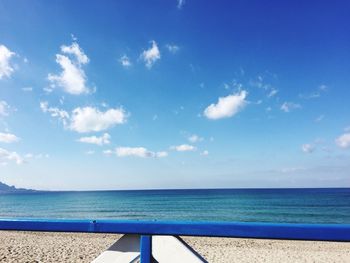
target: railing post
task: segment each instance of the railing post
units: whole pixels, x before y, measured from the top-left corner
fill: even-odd
[[[143,263],[151,263],[152,255],[152,236],[150,235],[141,235],[140,246],[140,262]]]

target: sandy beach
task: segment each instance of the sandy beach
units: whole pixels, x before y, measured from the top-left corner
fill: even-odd
[[[244,239],[222,238],[184,237],[182,238],[210,262],[345,262],[350,262],[350,243],[332,242],[297,241]],[[55,233],[33,232],[9,231],[0,231],[0,262],[89,262],[106,249],[118,239],[121,235],[103,234],[71,233]]]

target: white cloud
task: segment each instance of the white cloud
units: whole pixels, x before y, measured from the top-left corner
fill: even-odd
[[[196,151],[196,147],[195,147],[191,145],[185,144],[181,144],[183,145],[173,146],[169,147],[173,150],[181,152],[190,151]]]
[[[182,9],[183,5],[184,7],[185,1],[186,0],[177,0],[177,7],[178,9]]]
[[[103,135],[99,137],[95,136],[86,137],[82,137],[77,141],[85,143],[100,145],[101,146],[106,144],[110,144],[110,140],[111,136],[107,133],[104,133]]]
[[[309,144],[303,144],[301,148],[303,152],[308,153],[312,153],[315,149],[315,147],[313,145]]]
[[[67,111],[59,109],[60,108],[54,107],[49,107],[48,102],[44,101],[45,102],[40,102],[40,107],[41,109],[44,113],[49,112],[51,116],[52,117],[56,117],[61,121],[63,122],[64,126],[66,126],[68,121],[70,117]]]
[[[11,152],[5,149],[1,148],[0,149],[0,163],[7,164],[8,161],[13,161],[18,165],[23,163],[24,161],[24,160],[20,155],[15,152]]]
[[[89,88],[86,85],[87,78],[83,69],[82,70],[82,65],[89,63],[89,58],[85,55],[83,51],[76,42],[73,42],[71,46],[61,46],[61,52],[68,55],[72,55],[73,58],[60,54],[56,54],[56,62],[62,67],[62,71],[59,75],[49,74],[48,79],[51,84],[49,90],[54,88],[57,86],[62,88],[66,92],[75,95],[77,95],[89,92]]]
[[[61,51],[66,54],[70,54],[75,56],[77,60],[78,64],[87,64],[89,61],[89,59],[84,52],[80,47],[77,42],[73,42],[71,46],[67,46],[63,45],[61,47]]]
[[[150,151],[143,147],[117,147],[114,152],[117,156],[120,157],[131,157],[150,158],[162,158],[168,156],[168,153],[163,151],[159,152],[156,152]],[[108,153],[106,152],[105,154],[109,154],[114,153],[108,150]]]
[[[132,65],[132,64],[128,56],[127,55],[123,55],[119,60],[119,61],[123,67],[128,68]]]
[[[315,122],[321,122],[324,118],[326,116],[323,115],[318,116],[315,120]]]
[[[109,156],[113,155],[114,152],[111,150],[105,150],[104,149],[103,154]]]
[[[322,95],[318,92],[312,92],[314,93],[306,94],[299,94],[299,97],[303,99],[315,99],[320,97]]]
[[[264,84],[263,80],[263,77],[260,75],[258,75],[256,79],[252,80],[250,80],[250,85],[252,85],[254,87],[261,88],[266,90],[267,88],[268,87]]]
[[[78,107],[72,111],[71,120],[69,127],[72,130],[76,131],[80,133],[91,132],[97,132],[105,130],[112,127],[117,124],[122,124],[126,122],[127,115],[123,108],[113,108],[106,110],[108,111],[103,112],[93,107],[86,107],[82,108]]]
[[[0,45],[0,79],[1,79],[5,77],[10,77],[14,70],[13,65],[10,64],[11,57],[12,58],[15,54],[15,53],[9,50],[6,46],[2,45]]]
[[[21,139],[16,136],[16,135],[8,133],[1,133],[0,131],[0,142],[9,143],[17,142]]]
[[[92,150],[88,150],[90,151],[86,151],[85,154],[89,155],[93,155],[95,152]]]
[[[299,97],[303,99],[316,99],[321,97],[321,93],[324,92],[326,92],[328,89],[329,88],[325,85],[320,85],[317,89],[317,90],[307,94],[299,94]]]
[[[208,156],[209,155],[209,151],[205,150],[199,154],[202,156]]]
[[[204,111],[204,114],[207,118],[212,119],[218,119],[231,117],[233,116],[243,109],[247,103],[245,99],[247,95],[247,91],[243,90],[239,92],[225,97],[220,97],[218,100],[217,104],[212,104],[207,107]]]
[[[140,56],[140,58],[144,61],[147,68],[150,69],[156,61],[160,59],[161,58],[159,49],[156,42],[153,40],[151,41],[152,45],[153,46],[146,50],[144,50]]]
[[[80,133],[95,132],[99,132],[105,130],[114,126],[114,125],[126,123],[127,115],[123,108],[112,108],[105,111],[101,111],[94,107],[85,107],[81,108],[79,107],[74,109],[71,114],[64,110],[54,107],[49,107],[47,102],[40,102],[40,107],[43,112],[49,112],[52,117],[56,117],[63,122],[64,127],[69,129]]]
[[[346,133],[338,137],[335,141],[338,146],[342,148],[350,148],[350,133]]]
[[[267,98],[271,98],[275,96],[279,91],[275,86],[275,85],[268,82],[272,82],[276,82],[275,81],[277,77],[276,75],[269,72],[266,72],[265,74],[259,75],[254,79],[249,81],[249,84],[252,86],[263,90],[266,95]]]
[[[204,138],[199,136],[195,134],[194,134],[190,136],[189,135],[188,139],[191,143],[195,143],[200,142],[204,140]]]
[[[8,116],[10,107],[9,106],[7,102],[5,101],[0,101],[0,117],[3,116],[3,117]]]
[[[285,102],[281,105],[280,109],[285,112],[291,112],[292,110],[299,109],[302,107],[300,106],[302,105],[291,102]]]
[[[174,54],[178,52],[180,48],[179,47],[179,46],[172,44],[166,44],[166,48],[167,48],[169,52]]]
[[[275,96],[278,92],[278,90],[276,89],[270,89],[272,90],[268,93],[267,97],[270,97],[268,98]]]
[[[159,151],[161,152],[156,152],[156,157],[160,158],[167,157],[168,156],[168,152],[164,151]]]

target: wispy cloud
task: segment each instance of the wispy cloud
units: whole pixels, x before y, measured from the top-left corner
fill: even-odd
[[[149,158],[163,158],[168,156],[168,153],[164,151],[157,152],[151,151],[143,147],[117,147],[114,151],[110,150],[103,151],[105,155],[112,155],[114,154],[118,157],[130,157]]]
[[[301,105],[293,102],[285,102],[281,105],[280,109],[285,112],[287,112],[287,113],[297,109],[300,109],[301,107]]]
[[[350,148],[350,133],[344,133],[335,140],[336,144],[341,148]]]
[[[86,86],[87,78],[85,73],[82,67],[89,62],[89,59],[84,52],[80,47],[77,42],[73,42],[70,46],[61,45],[61,52],[64,54],[56,54],[56,62],[62,67],[62,71],[59,75],[51,74],[51,72],[48,76],[48,80],[50,81],[50,88],[46,90],[49,90],[58,87],[62,88],[66,92],[75,95],[77,95],[90,92],[89,88]],[[70,55],[70,57],[65,55]]]
[[[12,143],[17,142],[21,139],[20,138],[13,134],[9,133],[1,133],[0,131],[0,142],[7,143]]]
[[[1,102],[0,100],[0,117],[4,117],[9,115],[9,111],[10,107],[7,102],[2,100]]]
[[[320,115],[313,121],[318,122],[320,122],[324,119],[325,115]]]
[[[24,161],[23,157],[18,154],[19,153],[9,151],[5,149],[1,148],[0,149],[0,163],[4,165],[4,164],[6,165],[8,161],[12,161],[19,165],[23,163]]]
[[[26,92],[30,92],[34,90],[33,89],[32,87],[24,87],[23,86],[22,91]]]
[[[103,135],[99,137],[95,136],[83,137],[79,138],[78,141],[83,143],[94,144],[101,146],[103,145],[110,144],[110,140],[111,136],[107,133],[104,133]]]
[[[204,138],[199,136],[195,134],[192,135],[188,137],[189,142],[194,143],[200,142],[204,140]]]
[[[180,48],[178,48],[180,47],[174,44],[166,44],[166,47],[169,52],[174,54],[178,52]]]
[[[321,96],[319,92],[313,92],[315,93],[303,94],[299,94],[299,97],[303,99],[315,99],[320,97]]]
[[[310,153],[314,152],[315,148],[315,146],[311,144],[303,144],[301,147],[302,151],[305,153]]]
[[[104,155],[109,156],[113,155],[114,153],[114,151],[110,150],[104,150],[103,153]]]
[[[143,51],[140,56],[140,58],[144,61],[147,68],[150,69],[151,69],[155,62],[161,58],[161,55],[158,47],[156,42],[153,39],[151,42],[152,46],[148,49]]]
[[[205,150],[201,152],[200,155],[203,156],[208,156],[209,155],[209,151],[207,150]]]
[[[14,68],[10,61],[13,56],[15,56],[15,53],[10,50],[5,46],[4,45],[0,45],[0,79],[2,79],[6,77],[9,78],[14,71]]]
[[[267,96],[269,98],[273,97],[274,96],[278,93],[278,90],[273,88],[269,91],[269,92]]]
[[[194,146],[186,144],[182,144],[182,145],[175,146],[171,146],[170,149],[180,152],[192,151],[196,151],[198,149]]]
[[[317,88],[318,89],[309,93],[303,93],[299,94],[299,97],[303,99],[315,99],[320,98],[322,93],[327,91],[328,90],[328,86],[324,85],[321,85]]]
[[[258,75],[255,79],[251,80],[250,81],[250,85],[257,88],[264,90],[265,94],[266,94],[267,98],[271,98],[275,96],[279,91],[278,89],[274,87],[275,86],[271,84],[265,79],[269,79],[270,81],[274,81],[276,78],[276,76],[270,73],[266,74],[264,74]]]
[[[184,5],[186,1],[184,0],[177,0],[177,7],[178,9],[182,9],[182,8]]]
[[[244,90],[243,90],[239,92],[225,97],[221,97],[219,98],[217,103],[209,105],[204,111],[204,115],[209,119],[213,119],[214,120],[224,118],[228,118],[233,116],[243,109],[246,105],[247,103],[246,98],[248,93]]]
[[[51,117],[56,117],[61,121],[62,121],[65,126],[67,125],[67,121],[68,121],[70,117],[68,112],[64,110],[62,110],[56,107],[49,107],[49,106],[48,102],[44,101],[42,102],[40,102],[40,106],[41,110],[45,113],[50,113]]]
[[[24,158],[27,159],[36,159],[49,158],[49,154],[45,154],[41,153],[38,154],[28,153],[24,155]]]
[[[124,54],[119,60],[119,61],[124,68],[128,68],[132,66],[132,64],[129,57],[128,56]]]

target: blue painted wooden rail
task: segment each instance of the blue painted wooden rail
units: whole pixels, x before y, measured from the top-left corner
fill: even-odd
[[[324,241],[350,241],[350,224],[293,224],[285,223],[281,224],[269,223],[211,222],[173,222],[167,221],[163,222],[153,221],[139,221],[95,220],[52,220],[30,219],[0,219],[0,230],[48,231],[67,232],[115,233],[126,234],[141,234],[141,263],[150,262],[151,258],[152,241],[151,235],[168,235],[222,237],[256,238],[275,239],[309,240]]]

